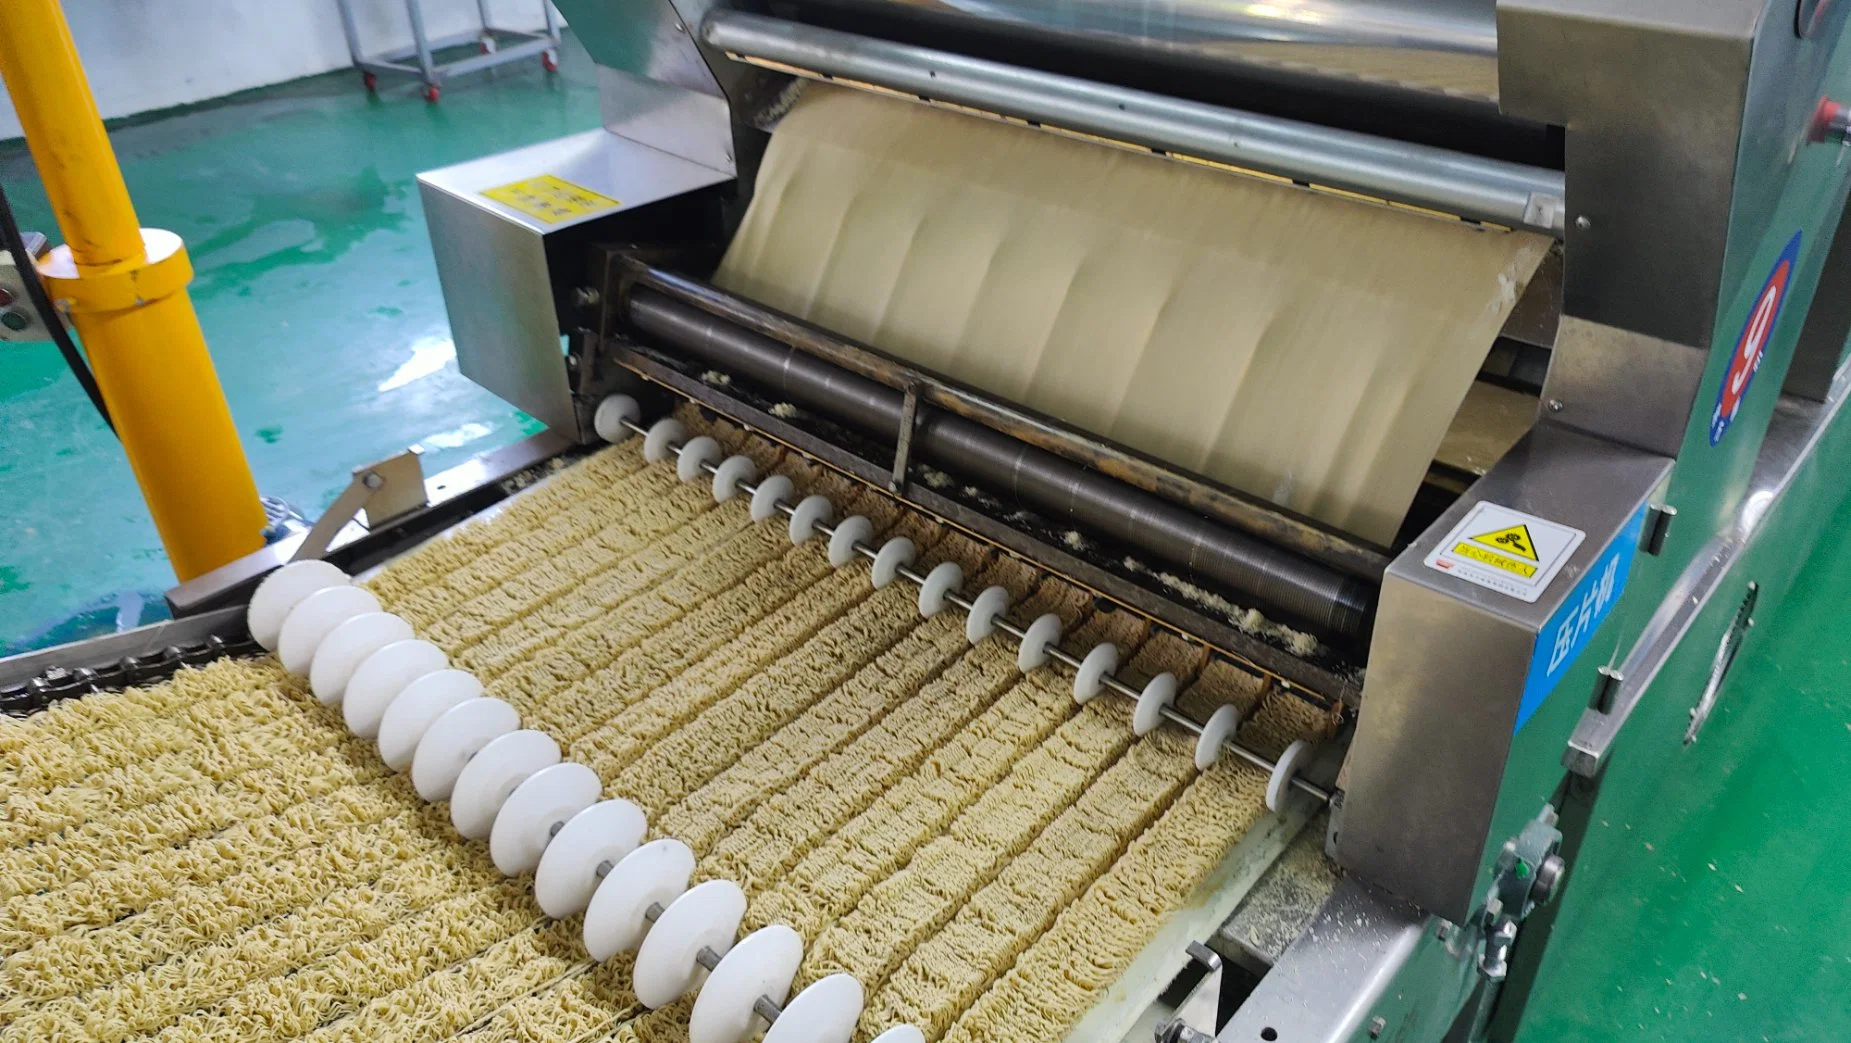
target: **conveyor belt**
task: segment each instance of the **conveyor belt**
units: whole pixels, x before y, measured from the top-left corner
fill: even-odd
[[[635,440],[583,463],[388,568],[369,584],[378,597],[607,783],[648,812],[654,833],[682,838],[702,857],[695,878],[732,877],[751,898],[746,930],[775,920],[796,926],[807,944],[799,986],[834,969],[852,969],[870,990],[864,1029],[914,1019],[936,1039],[1042,1038],[1085,1010],[1259,814],[1266,775],[1231,757],[1198,774],[1188,735],[1166,728],[1134,741],[1125,702],[1102,698],[1076,710],[1064,674],[1019,672],[1006,644],[969,645],[954,614],[922,620],[905,585],[871,590],[865,569],[831,569],[818,542],[793,548],[777,523],[753,525],[742,500],[716,505],[705,481],[681,484],[670,465],[645,465]],[[533,904],[527,879],[501,879],[482,846],[457,839],[443,804],[429,805],[270,660],[216,663],[155,687],[76,701],[0,730],[0,796],[7,808],[0,859],[0,1039],[346,1039],[683,1038],[686,1001],[643,1016],[629,990],[629,957],[586,968],[576,920],[548,921]],[[1023,611],[1060,611],[1079,640],[1118,640],[1137,675],[1170,669],[1192,680],[1182,708],[1201,717],[1224,701],[1254,707],[1240,739],[1266,752],[1331,725],[1295,698],[1260,692],[1245,673],[1124,613],[1096,613],[1084,593],[975,546],[729,430],[719,440],[917,541],[932,560],[959,559],[978,582],[999,582],[1025,596]]]

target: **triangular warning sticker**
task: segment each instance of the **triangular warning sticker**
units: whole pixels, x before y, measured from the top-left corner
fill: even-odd
[[[1511,555],[1533,561],[1539,560],[1532,537],[1526,524],[1518,524],[1504,528],[1472,536],[1471,540],[1499,550]]]

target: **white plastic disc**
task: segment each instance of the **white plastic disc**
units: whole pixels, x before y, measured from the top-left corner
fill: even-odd
[[[1049,660],[1049,648],[1059,643],[1062,630],[1062,621],[1058,615],[1047,613],[1035,619],[1026,630],[1018,651],[1018,668],[1026,673],[1046,665]]]
[[[667,905],[686,890],[695,865],[694,854],[682,841],[662,838],[639,847],[617,864],[598,886],[585,912],[583,932],[587,950],[593,961],[602,962],[619,953],[637,949],[652,926],[643,915],[651,904]]]
[[[925,1043],[926,1038],[921,1030],[910,1024],[891,1027],[873,1039],[872,1043]]]
[[[559,919],[584,911],[603,877],[638,846],[647,828],[644,812],[630,801],[615,799],[598,802],[574,815],[547,845],[535,871],[534,892],[543,913]]]
[[[301,601],[313,593],[329,587],[350,585],[350,577],[336,566],[322,560],[303,560],[289,563],[271,572],[256,588],[247,607],[247,626],[254,640],[267,651],[275,651],[282,626],[290,611]]]
[[[739,941],[716,966],[694,1002],[689,1022],[689,1043],[739,1043],[758,1031],[764,1022],[752,1008],[761,995],[781,1005],[787,997],[803,954],[803,943],[796,931],[782,924],[774,924],[755,931]]]
[[[691,482],[703,476],[702,464],[718,464],[725,453],[716,439],[703,435],[690,440],[683,446],[678,455],[677,466],[678,477],[684,482]]]
[[[962,567],[956,563],[947,561],[934,566],[928,573],[918,595],[918,607],[922,617],[931,618],[947,608],[947,594],[961,586],[964,577]]]
[[[748,903],[739,885],[729,880],[709,880],[688,890],[670,904],[642,941],[633,968],[633,988],[638,1000],[652,1010],[667,1005],[695,988],[708,974],[694,958],[703,947],[723,956],[731,949]]]
[[[1276,813],[1281,810],[1286,796],[1305,756],[1311,752],[1312,746],[1307,740],[1299,739],[1289,745],[1279,758],[1269,779],[1266,795],[1266,807]]]
[[[537,771],[520,783],[502,804],[496,815],[489,834],[491,858],[505,876],[513,876],[535,869],[549,843],[571,818],[597,800],[603,785],[593,770],[578,763],[560,763]]]
[[[784,1006],[783,1013],[766,1033],[763,1043],[849,1043],[865,1004],[865,993],[859,980],[845,972],[828,976],[810,985]]]
[[[1147,734],[1160,724],[1163,710],[1174,702],[1178,687],[1177,679],[1171,672],[1163,672],[1150,679],[1138,697],[1133,720],[1134,734],[1140,737]]]
[[[433,802],[450,797],[458,776],[471,757],[493,739],[519,729],[519,715],[507,702],[492,698],[477,698],[465,701],[439,716],[427,729],[418,744],[412,761],[411,774],[414,787],[422,799]]]
[[[413,680],[448,667],[448,659],[441,649],[427,641],[415,639],[395,642],[375,651],[356,668],[347,684],[342,700],[344,721],[352,734],[365,738],[375,738],[381,720],[388,707]]]
[[[524,729],[505,734],[484,745],[459,773],[451,795],[451,816],[454,827],[466,840],[488,838],[501,807],[521,783],[541,770],[559,763],[562,751],[550,736],[536,730]]]
[[[843,567],[858,556],[856,545],[870,542],[874,529],[872,522],[863,515],[851,515],[837,524],[829,543],[828,554],[831,565],[838,568]]]
[[[788,477],[781,475],[771,475],[759,484],[750,504],[750,517],[755,522],[762,522],[776,515],[778,502],[787,502],[794,493],[794,485]]]
[[[374,652],[388,644],[414,637],[411,625],[399,616],[383,612],[370,612],[349,618],[330,631],[312,657],[309,673],[311,691],[324,706],[338,704],[353,673],[360,663]]]
[[[1089,651],[1076,671],[1073,693],[1076,704],[1084,705],[1099,694],[1103,686],[1103,679],[1106,674],[1116,671],[1120,654],[1117,646],[1109,642],[1102,642]]]
[[[279,634],[276,652],[285,670],[292,675],[305,676],[309,673],[314,655],[327,635],[339,625],[356,616],[381,611],[380,602],[368,591],[359,587],[345,585],[321,589],[306,597],[289,612]]]
[[[834,510],[833,504],[825,497],[820,495],[811,495],[803,499],[796,507],[789,521],[788,534],[793,545],[805,542],[815,534],[815,526],[818,522],[827,523],[833,518]]]
[[[1009,605],[1009,596],[1007,590],[1000,586],[991,586],[982,591],[974,600],[966,620],[966,636],[970,643],[977,644],[994,634],[996,619],[1006,611]]]
[[[1214,764],[1224,752],[1224,744],[1237,730],[1241,721],[1241,714],[1238,708],[1230,704],[1221,706],[1211,715],[1198,739],[1194,755],[1194,762],[1198,770],[1206,770]]]
[[[629,395],[615,394],[602,399],[594,414],[594,430],[604,441],[614,444],[623,441],[634,433],[625,425],[623,421],[638,422],[641,416],[640,404]]]
[[[875,589],[885,588],[897,577],[899,569],[913,564],[917,558],[917,547],[913,541],[905,537],[895,537],[886,541],[880,548],[872,565],[871,580]]]
[[[652,463],[660,462],[668,458],[671,452],[670,443],[681,439],[686,433],[685,426],[671,417],[665,417],[652,424],[645,435],[643,451],[645,459]]]
[[[712,494],[717,502],[726,502],[734,498],[739,492],[739,484],[743,481],[749,481],[757,475],[756,465],[750,457],[741,454],[729,457],[719,464],[713,476],[712,485]]]
[[[417,678],[404,687],[382,716],[377,732],[378,749],[383,760],[392,770],[403,771],[410,767],[420,741],[431,725],[448,710],[466,701],[483,696],[483,685],[472,675],[462,670],[444,669]]]

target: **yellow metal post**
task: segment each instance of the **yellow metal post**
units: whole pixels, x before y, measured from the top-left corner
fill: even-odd
[[[193,273],[182,242],[170,233],[140,227],[58,0],[0,0],[0,70],[66,242],[38,265],[49,292],[69,309],[128,458],[177,576],[186,580],[262,547],[266,516],[187,291]]]

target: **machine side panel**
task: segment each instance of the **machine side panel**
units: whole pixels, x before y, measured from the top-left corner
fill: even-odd
[[[461,373],[555,430],[573,432],[577,426],[541,233],[490,211],[435,183],[420,178],[419,185]]]
[[[1601,623],[1622,597],[1624,575],[1589,602],[1585,581],[1621,539],[1636,539],[1639,511],[1662,487],[1671,462],[1547,424],[1534,431],[1394,562],[1385,578],[1359,720],[1345,775],[1345,800],[1336,856],[1344,866],[1450,920],[1463,922],[1477,901],[1485,852],[1503,841],[1492,829],[1515,735],[1530,742],[1546,720],[1558,752],[1575,720],[1552,712],[1568,680],[1593,657],[1584,652],[1546,663],[1552,687],[1532,694],[1532,720],[1523,720],[1524,691],[1539,655],[1549,660],[1556,647],[1538,640],[1557,633],[1573,612],[1580,621],[1570,643],[1575,648],[1599,647]],[[1583,532],[1565,565],[1532,602],[1474,584],[1427,563],[1481,501]]]
[[[562,259],[581,259],[585,250],[559,249],[599,233],[618,234],[664,209],[656,204],[731,180],[730,174],[598,129],[423,173],[418,178],[461,372],[553,429],[577,439],[581,436],[561,341],[560,301],[577,283],[556,268]],[[702,236],[711,230],[689,218],[682,223]]]
[[[1656,0],[1642,9],[1583,0],[1504,0],[1499,6],[1500,86],[1505,111],[1566,127],[1567,182],[1569,186],[1565,314],[1682,344],[1707,345],[1720,283],[1758,2],[1737,0]]]

